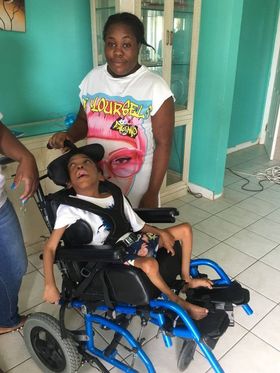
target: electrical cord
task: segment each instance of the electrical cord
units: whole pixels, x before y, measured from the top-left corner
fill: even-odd
[[[202,194],[201,193],[197,193],[193,192],[188,186],[187,192],[192,195],[196,198],[202,198]]]
[[[265,180],[267,180],[273,182],[277,184],[280,184],[280,167],[278,166],[274,166],[267,169],[263,172],[258,172],[256,176],[258,179],[265,178]]]
[[[245,177],[240,175],[241,171],[237,171],[240,173],[238,173],[229,168],[225,168],[228,170],[233,174],[236,176],[237,176],[246,181],[241,187],[242,190],[253,192],[259,192],[264,190],[262,183],[268,180],[267,178],[264,178],[258,181],[258,185],[260,186],[260,189],[254,189],[246,188],[244,187],[250,183],[250,181],[249,179]],[[265,175],[265,173],[258,173],[257,175],[251,174],[246,174],[245,172],[246,175],[255,176],[258,178],[266,176]],[[256,176],[259,175],[259,177]]]

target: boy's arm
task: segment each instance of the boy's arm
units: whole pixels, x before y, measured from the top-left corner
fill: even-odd
[[[159,247],[163,247],[169,252],[173,255],[175,254],[175,251],[173,247],[175,242],[175,240],[173,236],[169,232],[164,229],[162,229],[146,224],[145,224],[143,228],[142,227],[141,232],[146,233],[150,233],[158,235],[160,237],[159,246]]]
[[[53,230],[50,237],[46,242],[45,247],[44,245],[43,262],[44,268],[45,282],[44,297],[43,295],[44,300],[51,303],[55,303],[59,301],[60,294],[56,286],[56,284],[53,269],[54,260],[57,247],[62,236],[65,231],[66,227],[64,227],[57,229]]]

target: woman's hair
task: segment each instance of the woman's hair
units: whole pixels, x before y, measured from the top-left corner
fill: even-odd
[[[108,18],[104,26],[103,31],[103,40],[105,41],[108,30],[111,25],[116,24],[124,24],[130,27],[138,43],[142,44],[153,49],[155,49],[153,47],[146,42],[145,35],[144,26],[140,19],[135,15],[131,13],[125,12],[121,12],[123,13],[117,13],[110,16]]]

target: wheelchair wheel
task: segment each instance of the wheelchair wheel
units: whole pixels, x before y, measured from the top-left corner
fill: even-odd
[[[187,340],[184,340],[177,362],[177,366],[179,371],[185,371],[193,358],[195,351],[196,347],[196,343],[194,340],[190,339],[185,339]]]
[[[81,356],[78,352],[74,341],[70,338],[62,339],[61,336],[58,320],[47,314],[38,312],[31,315],[26,321],[23,330],[25,343],[33,359],[43,372],[48,373],[54,372],[61,373],[74,373],[79,369],[81,362]]]

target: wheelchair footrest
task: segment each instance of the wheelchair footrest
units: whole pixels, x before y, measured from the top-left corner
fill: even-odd
[[[216,310],[213,312],[209,312],[207,316],[204,318],[200,320],[196,321],[194,321],[198,328],[203,338],[205,339],[209,338],[214,339],[220,338],[219,337],[224,334],[228,327],[230,322],[228,315],[224,310]]]
[[[250,298],[248,290],[243,288],[237,281],[233,281],[230,285],[226,286],[216,287],[212,289],[205,288],[201,288],[189,289],[187,293],[187,298],[189,302],[201,305],[209,303],[231,303],[236,305],[247,304]]]

